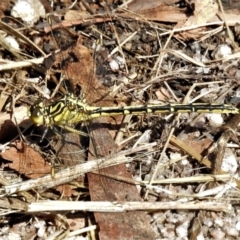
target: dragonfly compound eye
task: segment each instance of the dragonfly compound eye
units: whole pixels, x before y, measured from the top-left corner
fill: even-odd
[[[31,106],[29,110],[29,117],[33,123],[37,125],[37,126],[45,124],[44,123],[44,119],[42,111],[42,108],[39,106]]]

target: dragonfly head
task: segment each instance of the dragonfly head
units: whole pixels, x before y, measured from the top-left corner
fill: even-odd
[[[46,118],[44,103],[41,101],[36,103],[28,109],[28,115],[31,120],[34,124],[38,126],[43,125],[47,124],[46,123]]]

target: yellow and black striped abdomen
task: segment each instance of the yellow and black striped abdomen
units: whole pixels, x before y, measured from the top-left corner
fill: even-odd
[[[95,118],[103,116],[107,116],[124,115],[132,114],[157,113],[155,114],[162,113],[185,113],[189,112],[206,113],[215,113],[220,114],[227,113],[238,114],[239,112],[238,108],[236,108],[230,105],[224,104],[215,104],[197,103],[194,103],[190,104],[177,104],[155,105],[141,105],[137,106],[119,107],[113,107],[109,108],[105,107],[92,109],[94,108],[90,107],[91,117]]]

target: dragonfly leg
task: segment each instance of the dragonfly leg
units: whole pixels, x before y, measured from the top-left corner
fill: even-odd
[[[90,136],[86,133],[82,131],[77,130],[71,127],[63,125],[59,125],[60,127],[74,133],[78,134],[82,136],[88,137]]]
[[[49,127],[46,127],[44,131],[40,140],[41,144],[42,143],[49,129]]]

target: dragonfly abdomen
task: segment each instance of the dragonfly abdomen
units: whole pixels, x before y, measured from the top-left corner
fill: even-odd
[[[154,105],[141,105],[137,106],[117,107],[108,107],[110,108],[105,107],[92,109],[92,107],[90,107],[91,111],[90,112],[91,117],[94,118],[105,116],[126,115],[133,114],[156,113],[156,114],[161,113],[185,113],[189,112],[206,113],[218,113],[216,114],[231,113],[235,114],[240,113],[238,109],[230,105],[224,104],[215,104],[197,103],[193,103],[191,104],[176,104]]]

